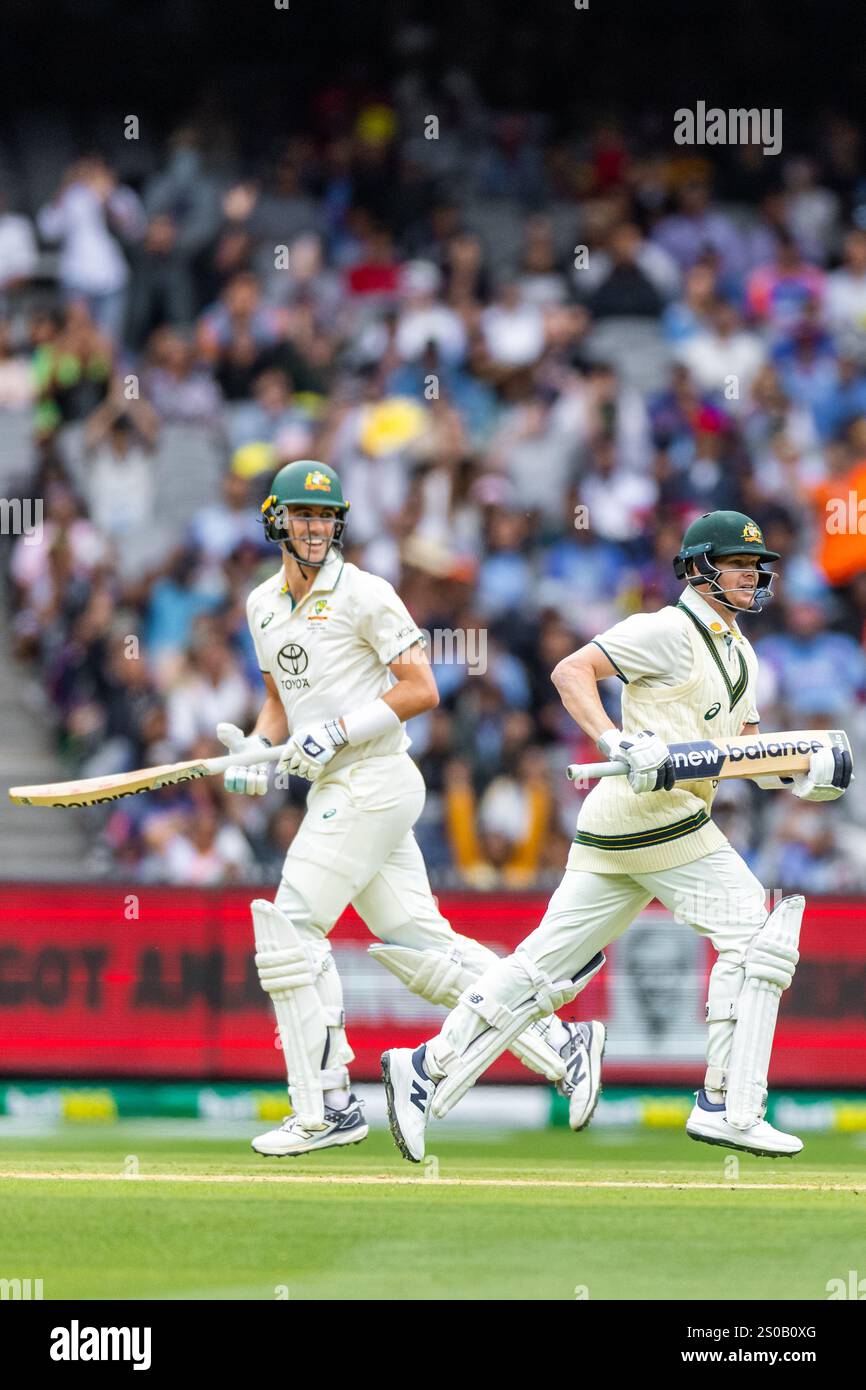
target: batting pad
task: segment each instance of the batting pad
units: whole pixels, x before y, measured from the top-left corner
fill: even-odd
[[[471,1088],[479,1077],[527,1026],[548,1013],[555,1012],[576,997],[606,962],[601,951],[572,979],[554,981],[519,949],[509,960],[514,978],[515,993],[510,1000],[480,993],[476,986],[470,985],[458,1002],[475,1013],[485,1026],[483,1031],[471,1041],[461,1054],[450,1051],[444,1038],[427,1045],[435,1049],[435,1057],[445,1074],[436,1087],[430,1111],[437,1118],[443,1118]]]
[[[273,1002],[287,1069],[292,1106],[302,1124],[311,1128],[324,1127],[324,1105],[321,1064],[326,1054],[329,1020],[315,985],[315,971],[303,942],[290,919],[267,900],[256,899],[251,904],[256,946],[255,960],[262,988],[269,994]]]
[[[496,960],[495,954],[476,942],[467,941],[468,950],[459,945],[447,953],[395,945],[372,945],[367,952],[382,964],[413,992],[432,1003],[452,1009],[458,1003],[461,993],[482,974],[485,969]],[[541,1036],[527,1029],[511,1042],[509,1050],[525,1065],[553,1083],[562,1080],[566,1073],[565,1062],[556,1050]]]
[[[802,895],[784,898],[770,914],[762,928],[750,943],[745,960],[745,979],[737,1006],[737,1016],[727,1077],[726,1118],[733,1127],[746,1130],[763,1117],[767,1094],[768,1072],[781,995],[790,986],[799,957],[798,946],[805,899]]]

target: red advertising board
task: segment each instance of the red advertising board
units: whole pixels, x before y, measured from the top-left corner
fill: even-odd
[[[0,1074],[91,1077],[146,1076],[275,1081],[285,1076],[269,1002],[259,987],[253,959],[249,887],[212,890],[142,887],[133,895],[114,885],[0,885]],[[608,1081],[698,1084],[702,1069],[706,980],[713,956],[709,944],[660,910],[649,909],[607,952],[608,965],[563,1016],[605,1018],[611,1035],[605,1069]],[[771,1076],[776,1085],[866,1085],[866,902],[814,901],[807,905],[796,981],[784,997]],[[356,1054],[353,1075],[359,1080],[377,1078],[379,1054],[386,1046],[413,1045],[435,1032],[443,1012],[411,994],[366,953],[372,937],[351,909],[330,938],[344,985],[349,1037]],[[438,902],[458,932],[478,938],[501,954],[513,949],[542,916],[547,901],[538,895],[442,894]],[[520,1064],[506,1055],[489,1074],[494,1080],[529,1079]]]

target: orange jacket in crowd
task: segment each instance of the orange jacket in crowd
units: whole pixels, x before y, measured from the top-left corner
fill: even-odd
[[[809,489],[809,495],[816,511],[818,542],[816,561],[831,586],[844,585],[866,570],[866,458],[852,465],[848,471],[831,480]]]

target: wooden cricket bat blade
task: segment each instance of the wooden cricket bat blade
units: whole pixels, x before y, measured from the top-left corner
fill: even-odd
[[[249,766],[278,760],[284,750],[282,745],[251,752],[194,760],[94,778],[58,783],[9,788],[9,797],[15,804],[42,807],[65,807],[74,808],[111,802],[127,796],[191,780],[220,774],[230,766]]]

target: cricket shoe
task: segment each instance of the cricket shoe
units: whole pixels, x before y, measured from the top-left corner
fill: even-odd
[[[277,1157],[293,1156],[326,1148],[358,1144],[366,1138],[369,1132],[365,1117],[363,1102],[350,1093],[349,1104],[344,1108],[339,1110],[324,1106],[324,1128],[311,1129],[301,1124],[297,1116],[287,1116],[280,1127],[257,1137],[250,1142],[252,1147],[258,1154]]]
[[[735,1128],[727,1122],[724,1103],[710,1103],[703,1088],[696,1093],[696,1103],[686,1123],[686,1133],[694,1140],[773,1158],[784,1156],[792,1157],[803,1149],[803,1143],[798,1137],[776,1129],[762,1118],[747,1129]]]
[[[424,1067],[426,1043],[414,1050],[406,1048],[393,1049],[382,1054],[381,1060],[390,1129],[397,1147],[407,1160],[419,1163],[423,1160],[425,1152],[425,1129],[436,1084],[428,1075]]]
[[[555,1088],[569,1100],[569,1126],[574,1131],[580,1131],[587,1127],[595,1111],[601,1091],[601,1067],[606,1041],[606,1027],[598,1019],[587,1023],[563,1023],[569,1033],[569,1039],[559,1051],[566,1064],[566,1075]]]

